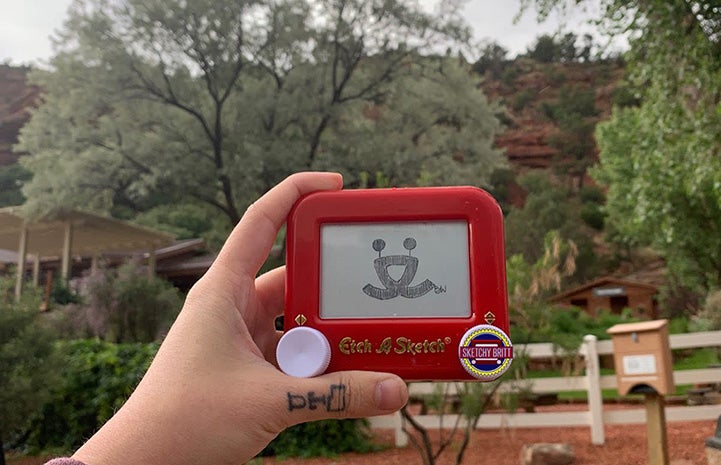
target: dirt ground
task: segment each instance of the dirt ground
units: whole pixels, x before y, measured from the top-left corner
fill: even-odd
[[[590,445],[590,430],[584,427],[556,428],[514,429],[486,431],[474,431],[463,464],[518,465],[522,444],[541,442],[561,442],[570,444],[576,456],[575,465],[647,465],[646,427],[642,425],[610,425],[605,428],[606,444],[602,446]],[[277,460],[273,458],[262,459],[262,465],[315,465],[358,464],[367,465],[422,464],[420,457],[414,447],[394,448],[392,431],[376,431],[376,441],[388,448],[380,452],[368,454],[345,454],[332,458],[300,459]],[[671,465],[706,465],[704,439],[713,435],[716,421],[668,423],[667,430]],[[9,459],[9,465],[40,465],[44,462],[43,458]],[[452,464],[457,449],[452,446],[439,458],[438,465]]]
[[[558,428],[514,429],[486,431],[482,430],[474,432],[464,458],[463,464],[520,465],[520,449],[525,444],[541,442],[561,442],[570,444],[576,456],[575,465],[643,465],[648,463],[645,425],[610,425],[605,428],[606,445],[593,447],[590,442],[590,429],[584,427]],[[712,436],[716,426],[714,421],[697,422],[676,422],[667,424],[667,432],[671,465],[707,465],[704,439]],[[281,461],[269,458],[263,460],[263,465],[279,464],[286,465],[319,465],[352,464],[372,465],[421,464],[420,454],[411,446],[399,449],[392,447],[393,439],[391,430],[378,433],[377,439],[389,448],[383,451],[371,454],[344,454],[334,458],[312,459],[288,459]],[[452,448],[441,455],[438,465],[452,464],[457,450]]]

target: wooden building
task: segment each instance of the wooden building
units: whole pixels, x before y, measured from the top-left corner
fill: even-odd
[[[631,308],[635,317],[646,319],[658,319],[658,305],[656,299],[658,291],[656,286],[618,278],[605,277],[566,291],[551,298],[551,302],[564,306],[574,306],[582,309],[591,315],[596,316],[603,310],[616,314],[620,314],[624,308]]]

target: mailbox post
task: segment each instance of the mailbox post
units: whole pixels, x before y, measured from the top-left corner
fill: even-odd
[[[664,403],[664,396],[675,391],[672,362],[669,339],[667,320],[655,320],[645,322],[615,325],[607,330],[612,337],[615,367],[619,394],[642,393],[645,399],[649,456],[649,464],[654,465],[665,465],[669,464]]]

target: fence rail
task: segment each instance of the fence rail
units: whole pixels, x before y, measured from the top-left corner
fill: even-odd
[[[599,356],[614,354],[611,341],[597,341],[594,336],[586,336],[579,352],[585,358],[586,374],[582,376],[531,379],[504,383],[500,390],[508,392],[518,383],[531,384],[531,391],[537,394],[576,391],[586,391],[588,400],[588,410],[564,412],[508,413],[483,414],[475,427],[482,429],[577,426],[589,426],[591,443],[599,445],[605,443],[604,424],[645,424],[646,409],[603,410],[601,390],[617,388],[617,376],[599,376]],[[666,421],[713,420],[721,416],[721,405],[703,405],[699,406],[666,406]],[[721,346],[721,331],[670,335],[671,350]],[[674,371],[674,385],[721,383],[721,367]],[[396,446],[407,445],[408,438],[402,430],[402,417],[398,414],[374,417],[369,420],[372,428],[395,429]],[[547,359],[557,355],[551,343],[541,343],[515,346],[531,359]],[[429,428],[449,427],[459,418],[454,415],[446,415],[442,423],[438,415],[421,415],[414,418],[423,426]],[[414,383],[410,385],[410,395],[417,396],[431,394],[438,383]],[[456,383],[451,383],[447,390],[451,394],[455,393]],[[464,419],[460,419],[460,424],[464,425]]]

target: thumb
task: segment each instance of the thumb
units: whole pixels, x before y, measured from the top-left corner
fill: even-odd
[[[313,378],[297,378],[287,377],[288,383],[286,405],[289,426],[303,422],[334,418],[358,418],[389,414],[398,410],[405,405],[408,399],[408,389],[404,381],[396,375],[365,371],[344,371]]]

